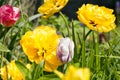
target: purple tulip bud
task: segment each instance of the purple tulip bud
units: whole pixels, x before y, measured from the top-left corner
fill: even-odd
[[[74,55],[74,45],[73,41],[69,38],[68,37],[66,38],[61,38],[57,47],[57,55],[60,60],[64,63],[71,61]]]

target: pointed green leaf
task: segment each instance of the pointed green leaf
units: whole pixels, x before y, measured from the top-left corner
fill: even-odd
[[[29,21],[31,21],[43,15],[41,14],[37,14],[32,16],[29,18]]]
[[[10,51],[6,46],[1,43],[0,44],[0,51],[3,52],[10,52]]]
[[[18,35],[18,33],[16,33],[11,39],[11,41],[9,45],[9,49],[12,50],[14,47],[16,40],[16,39]]]
[[[29,69],[27,69],[27,67],[25,65],[18,61],[15,61],[15,63],[18,68],[23,75],[24,75],[25,79],[26,80],[31,80],[31,77]]]

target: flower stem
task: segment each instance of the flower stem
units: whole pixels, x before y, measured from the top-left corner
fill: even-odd
[[[85,67],[85,27],[83,27],[83,34],[82,47],[82,67]]]
[[[76,62],[77,61],[76,58],[78,58],[77,53],[77,45],[76,40],[75,31],[74,26],[75,28],[73,21],[72,22],[72,38],[74,42],[75,47],[74,50],[74,61]]]
[[[68,33],[68,37],[70,37],[70,32],[68,22],[62,12],[59,12],[64,21],[67,28]]]
[[[99,33],[97,31],[97,39],[95,40],[97,40],[95,44],[95,55],[99,55]],[[98,72],[100,68],[100,57],[98,56],[96,56],[96,71]]]
[[[85,41],[87,37],[92,31],[93,30],[91,30],[89,30],[85,36]]]

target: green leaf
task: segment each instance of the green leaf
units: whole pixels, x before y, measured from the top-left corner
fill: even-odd
[[[41,14],[37,14],[32,16],[29,18],[29,21],[31,21],[43,15]]]
[[[18,61],[15,61],[15,63],[18,68],[23,75],[24,75],[25,79],[26,80],[31,80],[31,75],[29,69],[27,69],[27,67],[25,65]]]
[[[34,70],[34,75],[33,73],[34,77],[33,75],[33,80],[37,80],[40,76],[42,74],[44,62],[45,61],[41,61],[40,64],[37,65]]]
[[[11,39],[11,41],[9,45],[9,49],[12,50],[14,47],[16,40],[16,39],[18,35],[18,33],[16,33]]]
[[[55,74],[47,74],[49,75],[45,75],[39,78],[38,80],[62,80]]]
[[[3,52],[10,52],[10,51],[6,46],[1,43],[0,44],[0,51]]]

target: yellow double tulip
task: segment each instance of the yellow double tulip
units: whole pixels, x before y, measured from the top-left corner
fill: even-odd
[[[61,36],[56,34],[56,30],[54,28],[47,26],[40,26],[36,28],[32,31],[29,31],[25,33],[21,39],[20,43],[26,55],[28,56],[29,60],[33,62],[34,60],[38,65],[43,59],[45,63],[44,68],[47,71],[51,71],[55,69],[60,65],[62,64],[61,62],[56,55],[56,50],[59,40],[59,39]]]
[[[101,7],[97,5],[87,4],[86,5],[84,4],[83,3],[82,8],[81,6],[77,12],[78,16],[78,19],[83,23],[87,25],[87,27],[88,27],[92,30],[94,30],[100,32],[108,32],[116,27],[115,22],[114,24],[116,17],[115,19],[115,15],[111,13],[113,13],[113,10],[105,7],[103,6],[101,6]]]
[[[68,2],[68,0],[44,0],[44,4],[39,7],[38,10],[39,14],[40,13],[44,15],[41,17],[46,18],[47,18],[60,11]]]

